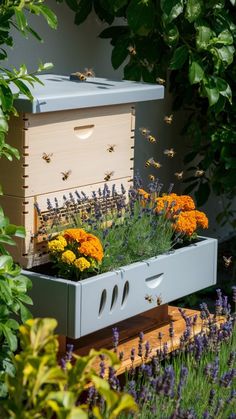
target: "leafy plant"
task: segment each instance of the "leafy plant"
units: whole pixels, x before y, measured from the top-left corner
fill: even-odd
[[[93,385],[97,392],[97,396],[103,397],[103,407],[94,406],[92,410],[94,418],[114,419],[119,416],[122,411],[137,411],[137,406],[130,395],[116,392],[110,388],[108,382],[100,378],[92,365],[100,355],[106,357],[113,368],[117,366],[119,362],[115,354],[105,349],[99,351],[91,350],[87,356],[82,357],[73,355],[74,366],[69,360],[63,369],[58,364],[57,356],[58,344],[57,336],[53,333],[57,324],[54,319],[36,319],[27,321],[25,325],[20,326],[20,338],[22,351],[14,357],[15,378],[9,374],[6,378],[6,383],[9,393],[9,398],[3,403],[0,411],[2,419],[28,419],[44,417],[48,419],[52,418],[65,419],[85,419],[89,417],[87,404],[80,402],[80,397],[88,385]]]
[[[116,17],[124,18],[124,23],[106,28],[99,36],[104,39],[111,39],[112,51],[111,61],[115,70],[127,59],[124,69],[124,79],[141,80],[152,83],[163,82],[169,73],[169,86],[174,98],[173,110],[186,109],[187,121],[183,134],[188,141],[190,151],[184,158],[186,164],[192,163],[188,169],[192,174],[183,181],[188,183],[185,193],[194,190],[198,205],[205,203],[212,189],[218,195],[223,195],[231,201],[235,194],[236,161],[235,148],[236,137],[235,102],[236,81],[235,72],[236,9],[234,0],[129,0],[81,0],[76,2],[68,0],[67,4],[75,13],[75,23],[79,24],[84,21],[93,8],[100,19],[111,25]],[[233,228],[236,224],[235,212],[226,199],[225,209],[216,217],[219,223],[230,223]],[[196,167],[204,171],[204,175],[198,178],[193,175]]]
[[[31,298],[27,296],[27,292],[30,286],[30,281],[22,275],[20,267],[14,264],[13,260],[6,249],[4,245],[16,245],[12,237],[24,237],[24,227],[12,225],[0,206],[0,346],[0,397],[6,396],[6,387],[3,383],[5,372],[13,374],[14,368],[11,360],[12,354],[17,348],[17,333],[19,322],[24,321],[31,316],[29,311],[24,304],[32,304]],[[18,70],[15,68],[11,69],[4,67],[1,62],[0,69],[0,158],[6,158],[11,161],[15,158],[19,159],[20,157],[18,150],[7,143],[6,138],[8,130],[8,122],[11,115],[18,115],[14,105],[14,101],[20,94],[24,94],[30,99],[32,99],[29,86],[33,86],[35,82],[40,82],[36,74],[51,67],[50,63],[40,64],[35,72],[28,74],[26,66],[23,63]],[[42,15],[47,21],[52,28],[56,27],[57,19],[53,12],[39,0],[3,0],[0,5],[0,60],[4,61],[7,57],[6,45],[13,47],[14,42],[11,33],[12,26],[18,30],[22,35],[26,37],[30,34],[40,40],[40,37],[28,23],[27,18],[27,13]],[[12,90],[13,86],[17,88],[14,94]],[[0,195],[2,194],[1,185],[0,187]]]

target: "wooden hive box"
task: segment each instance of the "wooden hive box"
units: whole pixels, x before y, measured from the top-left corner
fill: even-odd
[[[2,159],[0,171],[0,183],[3,187],[4,195],[0,201],[11,222],[26,227],[26,240],[18,240],[16,248],[11,249],[15,260],[27,269],[45,262],[48,257],[43,235],[36,234],[41,228],[44,219],[48,218],[50,202],[56,199],[61,209],[68,195],[75,196],[77,189],[90,193],[102,186],[105,182],[117,185],[118,191],[122,182],[126,189],[133,177],[134,138],[135,116],[134,106],[136,102],[160,99],[164,97],[164,90],[162,86],[126,81],[113,81],[93,77],[85,82],[71,81],[67,76],[49,75],[39,76],[44,85],[37,84],[32,91],[34,99],[32,103],[22,95],[15,104],[20,116],[12,118],[7,142],[19,150],[21,157],[19,161],[10,162]],[[38,203],[41,213],[40,215],[36,209]]]

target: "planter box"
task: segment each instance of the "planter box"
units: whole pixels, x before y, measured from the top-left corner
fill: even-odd
[[[160,304],[166,303],[212,285],[216,283],[217,240],[210,238],[200,238],[199,242],[188,246],[141,262],[135,263],[107,273],[95,276],[79,282],[75,282],[27,271],[23,272],[33,281],[33,287],[31,293],[34,303],[32,310],[33,316],[48,317],[55,317],[58,322],[58,333],[76,339],[88,334],[149,310]]]

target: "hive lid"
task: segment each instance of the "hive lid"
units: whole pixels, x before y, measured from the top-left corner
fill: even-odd
[[[50,112],[64,110],[111,105],[126,103],[131,103],[162,99],[164,96],[164,87],[159,85],[146,83],[129,81],[113,81],[103,78],[90,78],[83,82],[79,81],[72,81],[66,76],[49,74],[38,76],[44,85],[36,84],[31,90],[34,97],[32,102],[22,94],[15,101],[15,106],[18,111],[32,113]]]

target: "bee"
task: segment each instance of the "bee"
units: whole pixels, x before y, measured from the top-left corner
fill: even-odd
[[[156,302],[157,306],[160,306],[162,303],[162,299],[160,294],[159,296],[157,296]]]
[[[164,153],[166,155],[168,156],[166,157],[173,158],[176,153],[173,148],[169,149],[164,150],[163,154]]]
[[[147,140],[151,143],[156,143],[156,138],[154,136],[150,135],[146,136]]]
[[[183,177],[183,173],[184,173],[182,170],[181,172],[177,172],[174,174],[178,180],[181,180]]]
[[[165,116],[164,118],[164,122],[169,125],[171,125],[173,121],[173,114],[172,114],[168,116]]]
[[[151,174],[149,176],[148,174],[148,179],[152,182],[156,181],[155,180],[155,176]]]
[[[146,294],[145,296],[145,300],[149,302],[147,303],[151,303],[149,304],[153,303],[154,299],[151,295]]]
[[[79,79],[81,81],[86,81],[87,78],[85,74],[81,72],[77,72],[72,74]]]
[[[104,179],[105,181],[109,181],[114,174],[114,171],[110,171],[112,172],[106,172],[105,175]]]
[[[137,54],[136,50],[134,46],[130,45],[131,46],[127,46],[129,47],[127,48],[130,54],[130,55],[135,56]]]
[[[108,145],[107,151],[111,153],[112,152],[116,151],[115,150],[116,145],[114,144],[110,145]]]
[[[163,166],[158,162],[157,163],[154,159],[151,163],[151,164],[155,169],[159,169]]]
[[[89,68],[85,68],[84,73],[82,73],[86,76],[84,77],[95,77],[95,71],[94,73],[93,69]]]
[[[225,256],[223,256],[223,259],[225,267],[227,268],[231,265],[232,261],[232,256],[228,257],[228,258]]]
[[[197,169],[194,174],[195,177],[200,177],[204,175],[205,171],[200,169]]]
[[[71,173],[71,170],[67,170],[69,171],[61,172],[62,176],[62,180],[65,181],[68,179]]]
[[[148,136],[150,134],[150,130],[148,128],[140,127],[139,129],[140,133],[144,136]]]
[[[152,159],[148,159],[147,161],[146,159],[145,166],[147,168],[151,166],[151,163]]]
[[[83,221],[87,221],[89,219],[89,215],[88,215],[87,211],[82,211],[81,216],[81,218]]]
[[[165,85],[166,81],[167,80],[157,77],[156,80],[157,83],[161,85]]]
[[[52,162],[51,161],[51,157],[53,156],[53,153],[50,153],[48,154],[44,152],[42,156],[43,161],[44,160],[48,163]]]

